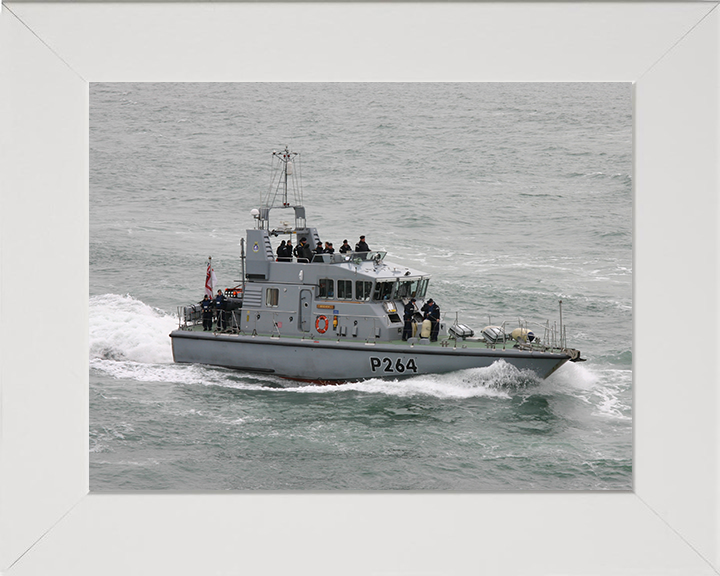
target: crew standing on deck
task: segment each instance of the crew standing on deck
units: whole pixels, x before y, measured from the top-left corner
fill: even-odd
[[[302,256],[307,262],[311,262],[313,257],[313,251],[309,244],[304,237],[301,241],[301,252]]]
[[[402,336],[402,340],[405,341],[412,337],[412,328],[414,315],[416,311],[416,307],[415,305],[416,299],[412,298],[404,307],[404,326]]]
[[[361,234],[359,241],[356,245],[355,250],[357,252],[368,252],[371,250],[370,249],[368,245],[365,241],[365,236]]]
[[[312,258],[312,251],[305,237],[302,237],[299,244],[295,247],[294,254],[298,262],[310,262]]]
[[[286,244],[285,249],[284,257],[281,261],[292,262],[293,254],[293,248],[292,243],[289,239]]]
[[[209,298],[210,297],[206,294],[200,304],[202,312],[203,328],[204,331],[208,331],[212,330],[213,305],[213,301]]]
[[[293,254],[291,241],[282,241],[280,246],[277,251],[278,261],[283,262],[291,262]]]
[[[217,294],[214,300],[214,306],[216,311],[217,319],[217,329],[220,331],[225,329],[227,324],[225,314],[225,298],[221,290],[218,290]]]
[[[343,254],[349,252],[353,251],[352,250],[351,246],[349,244],[347,239],[343,240],[343,243],[339,249],[339,252]]]
[[[437,342],[440,324],[440,307],[430,298],[423,306],[421,310],[424,312],[424,318],[430,320],[432,324],[430,338],[430,342]]]

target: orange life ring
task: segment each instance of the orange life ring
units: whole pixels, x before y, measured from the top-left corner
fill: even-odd
[[[315,326],[318,333],[323,334],[326,332],[329,326],[329,322],[326,316],[322,315],[321,315],[317,318]],[[324,323],[322,329],[320,326],[321,321]]]

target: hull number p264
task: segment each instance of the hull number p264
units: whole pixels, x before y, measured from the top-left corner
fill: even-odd
[[[393,359],[388,357],[381,358],[372,356],[370,358],[371,369],[373,373],[377,372],[392,373],[403,373],[408,371],[416,374],[418,369],[416,365],[415,361],[412,357],[405,362],[404,363],[402,358]]]

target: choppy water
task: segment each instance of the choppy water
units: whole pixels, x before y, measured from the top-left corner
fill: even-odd
[[[523,490],[630,489],[632,485],[632,272],[631,92],[628,84],[92,84],[90,94],[90,479],[92,491],[127,489],[344,489]],[[270,182],[270,153],[287,145],[301,154],[308,222],[336,246],[365,234],[372,249],[388,250],[387,259],[433,273],[429,294],[449,313],[475,328],[506,319],[557,320],[560,298],[570,346],[582,349],[586,364],[568,364],[544,382],[526,378],[504,365],[395,382],[377,380],[330,387],[299,386],[280,379],[215,368],[173,364],[168,334],[176,325],[176,307],[202,298],[207,255],[212,255],[221,287],[240,280],[239,242]]]

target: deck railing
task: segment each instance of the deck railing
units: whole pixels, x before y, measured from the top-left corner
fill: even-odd
[[[546,323],[529,322],[521,318],[493,323],[490,317],[489,324],[501,328],[501,336],[493,342],[486,341],[489,348],[517,346],[521,349],[542,351],[566,349],[566,340],[565,327],[561,330],[557,323]],[[328,332],[339,338],[355,338],[369,342],[378,341],[383,334],[383,330],[400,331],[401,327],[396,323],[389,327],[383,317],[368,315],[357,315],[345,314],[339,315],[337,327],[333,326],[334,314],[318,312],[309,317],[307,321],[310,325],[310,330],[294,332],[292,337],[315,338]],[[278,338],[283,337],[282,322],[298,322],[298,310],[286,310],[246,309],[244,310],[222,311],[223,315],[220,326],[225,326],[218,330],[218,311],[213,311],[213,326],[214,330],[228,333],[252,335],[267,335]],[[202,313],[197,306],[178,307],[179,329],[189,330],[203,323]],[[441,314],[442,338],[446,346],[449,341],[463,342],[464,338],[457,338],[446,329],[451,326],[447,318],[454,318],[454,324],[458,323],[459,312],[451,311]],[[518,342],[510,336],[511,330],[507,327],[516,327],[533,332],[536,338],[532,341]],[[323,333],[319,332],[317,321],[322,316],[327,317],[322,325],[325,329]],[[251,314],[250,320],[246,321],[244,329],[240,313]],[[271,315],[270,329],[267,331],[267,314]],[[384,341],[398,338],[387,338],[387,332]],[[417,322],[419,332],[421,322]],[[475,334],[474,339],[478,338],[480,334]],[[190,309],[191,314],[185,314]]]
[[[383,251],[354,252],[336,253],[323,253],[319,254],[313,253],[310,259],[294,257],[276,257],[275,261],[283,263],[299,263],[304,264],[313,263],[321,263],[338,264],[350,262],[359,263],[363,261],[380,262],[385,258],[387,252]]]

